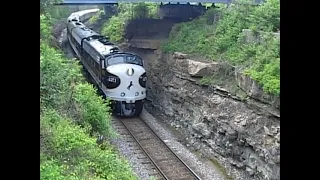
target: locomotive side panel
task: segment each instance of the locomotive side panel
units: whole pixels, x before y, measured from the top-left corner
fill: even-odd
[[[83,55],[83,61],[85,61],[99,79],[100,81],[102,78],[102,71],[104,71],[103,65],[101,64],[100,63],[101,59],[103,59],[103,57],[96,51],[95,51],[93,47],[89,45],[87,40],[84,40],[83,43],[83,50],[84,48]],[[99,86],[99,83],[98,84]]]

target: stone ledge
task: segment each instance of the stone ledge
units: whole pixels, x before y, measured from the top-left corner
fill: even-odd
[[[280,109],[280,97],[267,93],[264,92],[261,85],[259,83],[248,76],[240,72],[236,72],[235,75],[236,80],[238,84],[237,85],[244,91],[245,91],[248,96],[253,98],[254,99],[261,101],[261,102],[269,104],[278,109]]]
[[[172,66],[170,66],[171,71],[175,73],[175,75],[182,76],[190,81],[195,82],[197,78],[201,78],[207,76],[213,76],[215,72],[219,71],[220,68],[223,68],[223,66],[217,62],[203,62],[195,60],[189,59],[187,54],[182,53],[178,52],[174,52],[169,58],[172,58]],[[264,92],[262,87],[259,83],[248,76],[243,74],[242,72],[235,72],[234,77],[238,87],[245,92],[247,96],[261,102],[269,105],[276,109],[280,110],[280,97]],[[280,113],[272,110],[272,114],[276,116],[276,117],[280,117]],[[230,95],[228,95],[234,99],[240,100],[235,96],[231,96],[230,91],[226,90]]]

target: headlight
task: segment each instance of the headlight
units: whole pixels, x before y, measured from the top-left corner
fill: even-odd
[[[133,68],[129,68],[127,71],[127,75],[130,76],[131,76],[135,73],[134,72]]]
[[[143,73],[139,78],[139,82],[140,86],[144,87],[145,88],[146,87],[146,83],[147,79],[146,73]]]

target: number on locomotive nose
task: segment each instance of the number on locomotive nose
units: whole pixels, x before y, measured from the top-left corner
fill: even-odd
[[[110,82],[116,83],[117,82],[116,78],[112,77],[109,77],[108,80]]]

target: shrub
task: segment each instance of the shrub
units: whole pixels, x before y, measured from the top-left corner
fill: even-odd
[[[95,139],[88,136],[89,128],[82,128],[72,123],[72,121],[61,116],[54,110],[46,110],[41,114],[40,121],[43,127],[48,127],[51,131],[51,135],[47,148],[50,149],[46,154],[41,153],[40,166],[41,178],[46,179],[122,179],[136,179],[136,177],[132,175],[132,171],[125,160],[120,158],[112,149],[110,145],[105,146],[106,148],[102,149],[97,145]]]
[[[45,106],[48,107],[63,109],[68,109],[71,99],[72,89],[76,83],[81,82],[83,78],[80,72],[80,68],[79,64],[75,61],[70,61],[63,57],[62,52],[58,51],[51,47],[50,47],[48,43],[44,42],[40,44],[40,97]]]
[[[125,17],[116,16],[112,16],[103,26],[101,32],[101,34],[109,37],[111,41],[115,42],[119,42],[123,41],[124,30],[126,19]]]
[[[111,41],[116,42],[118,43],[123,41],[124,30],[126,22],[131,19],[140,18],[153,18],[157,17],[156,12],[157,14],[157,5],[154,3],[141,3],[133,4],[123,3],[119,3],[118,10],[119,14],[112,16],[109,20],[105,22],[102,28],[101,34],[109,37]]]
[[[110,124],[110,110],[108,106],[108,100],[105,101],[95,93],[96,89],[84,81],[81,72],[81,67],[77,61],[65,58],[61,51],[54,48],[49,45],[52,21],[48,15],[40,15],[40,101],[40,179],[47,180],[75,180],[90,179],[94,180],[109,179],[117,179],[132,180],[137,179],[126,161],[117,155],[110,144],[105,141],[101,145],[97,145],[95,135],[100,134],[108,136],[112,135],[112,130]]]
[[[103,135],[108,135],[112,134],[113,131],[111,131],[110,122],[111,116],[110,112],[109,101],[106,101],[102,99],[102,97],[96,95],[96,91],[94,87],[91,85],[87,83],[83,83],[78,85],[75,87],[75,93],[74,97],[75,101],[79,104],[80,111],[79,113],[81,114],[83,121],[81,122],[88,122],[91,126],[93,130],[93,131],[98,132]]]
[[[280,0],[268,0],[263,5],[255,6],[245,3],[232,5],[230,8],[212,9],[208,10],[205,15],[192,21],[175,25],[170,33],[168,40],[161,45],[162,49],[166,52],[173,52],[177,51],[208,58],[214,61],[226,61],[235,66],[243,67],[248,75],[259,82],[263,87],[264,91],[277,95],[280,95],[280,41],[276,38],[264,38],[264,43],[250,42],[246,43],[242,41],[243,37],[242,29],[252,29],[255,33],[263,31],[269,34],[280,30]],[[219,21],[213,22],[214,17],[218,14],[221,16]]]
[[[102,17],[104,13],[104,12],[105,11],[101,10],[96,14],[94,15],[89,19],[89,23],[94,23],[98,21],[100,17]]]
[[[47,15],[41,14],[40,17],[40,39],[45,40],[50,39],[51,37],[51,33],[50,35],[52,27],[50,16],[51,15],[45,14]]]
[[[46,12],[51,8],[52,8],[52,6],[56,3],[62,2],[62,0],[40,0],[40,14],[42,14]]]
[[[41,154],[40,155],[40,179],[43,180],[64,180],[65,178],[65,177],[62,173],[62,167],[55,161],[57,160],[47,159],[49,157],[45,157],[45,155]]]

